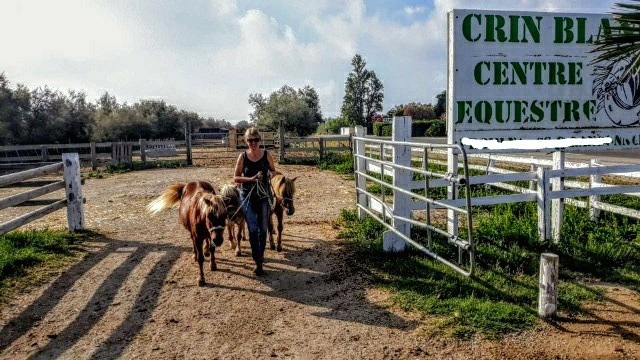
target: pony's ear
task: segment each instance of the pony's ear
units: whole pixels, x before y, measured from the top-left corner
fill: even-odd
[[[297,176],[293,178],[291,180],[293,183],[297,178]]]

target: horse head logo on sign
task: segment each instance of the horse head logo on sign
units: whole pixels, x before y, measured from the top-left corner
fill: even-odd
[[[618,61],[608,63],[607,65],[594,67],[594,79],[592,89],[592,93],[597,96],[597,109],[596,113],[603,111],[613,124],[620,126],[631,126],[640,124],[640,73],[631,67],[634,59],[637,54],[633,54]]]

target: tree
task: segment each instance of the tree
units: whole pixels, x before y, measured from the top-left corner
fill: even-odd
[[[373,70],[366,69],[366,61],[357,53],[353,58],[351,63],[353,68],[345,83],[345,93],[341,110],[343,117],[349,120],[351,125],[371,125],[372,117],[377,111],[382,111],[383,93],[383,86]]]
[[[444,90],[436,96],[437,102],[434,108],[435,114],[436,117],[439,118],[444,114],[446,113],[446,90]]]
[[[404,105],[403,112],[402,116],[411,116],[415,120],[428,120],[436,118],[435,112],[432,105],[428,104],[416,103],[413,102],[408,104]]]
[[[597,47],[593,50],[600,53],[593,62],[599,63],[602,62],[609,62],[613,63],[624,59],[628,59],[630,63],[628,70],[632,70],[636,75],[640,70],[640,5],[632,4],[616,3],[617,10],[611,13],[618,23],[618,26],[613,26],[603,29],[604,36],[599,39],[594,43]],[[636,4],[639,0],[634,0]]]
[[[261,94],[251,94],[249,98],[249,103],[254,107],[254,111],[250,115],[251,119],[263,130],[270,131],[278,131],[281,121],[284,126],[285,132],[294,134],[300,136],[305,136],[313,133],[322,121],[322,117],[319,104],[319,97],[315,89],[309,86],[296,90],[288,85],[284,85],[278,90],[270,94],[268,98]]]

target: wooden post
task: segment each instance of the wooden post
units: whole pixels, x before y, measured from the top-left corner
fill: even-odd
[[[97,161],[96,148],[96,144],[95,142],[91,142],[90,145],[91,166],[94,171],[97,169]]]
[[[538,223],[538,231],[539,239],[542,243],[550,238],[550,203],[548,197],[549,178],[546,170],[543,166],[537,168],[537,175],[538,187],[537,191]]]
[[[285,140],[284,127],[284,123],[282,119],[281,119],[279,123],[279,132],[278,130],[279,136],[279,161],[282,162],[285,160]]]
[[[325,141],[324,140],[322,137],[319,137],[319,159],[322,160],[323,160],[324,154]]]
[[[529,189],[533,191],[534,190],[536,189],[536,181],[535,179],[531,179],[529,182]],[[531,172],[535,172],[537,171],[537,167],[535,164],[531,164],[530,166],[530,170]]]
[[[81,183],[79,153],[63,153],[62,157],[64,169],[64,174],[65,188],[67,203],[67,207],[68,227],[70,231],[83,230],[85,226],[83,207],[84,200]]]
[[[362,194],[357,190],[366,190],[366,178],[362,174],[357,174],[355,179],[356,187],[356,203],[361,205],[367,208],[367,198],[366,194]],[[358,157],[354,157],[354,170],[357,172],[366,173],[366,160]],[[365,154],[365,144],[364,140],[354,140],[354,154],[364,156]],[[355,137],[365,137],[365,129],[361,126],[355,126]],[[358,215],[359,219],[363,219],[365,213],[358,207]]]
[[[392,142],[406,142],[411,140],[412,118],[409,116],[393,117],[392,134]],[[393,213],[394,217],[411,218],[411,211],[409,207],[411,200],[409,196],[403,193],[393,190]],[[395,252],[404,251],[407,245],[405,241],[392,231],[385,231],[383,234],[383,250],[389,252]],[[411,150],[410,146],[393,144],[393,163],[399,165],[407,167],[411,167]],[[393,186],[399,188],[408,189],[412,174],[408,171],[395,168],[393,170]],[[408,237],[410,236],[410,225],[407,221],[398,220],[394,218],[392,222],[393,227],[399,232]]]
[[[146,162],[146,146],[147,142],[146,139],[141,139],[139,140],[140,148],[140,152],[141,160],[142,162]]]
[[[594,208],[594,202],[600,201],[600,195],[593,195],[589,197],[589,214],[591,221],[597,221],[600,216],[600,209]],[[595,174],[590,176],[590,188],[599,187],[601,182],[601,175]],[[600,159],[591,159],[590,164],[591,167],[595,167],[599,165]]]
[[[46,145],[41,145],[40,148],[41,152],[41,156],[42,162],[48,162],[49,160],[48,150]]]
[[[560,241],[560,232],[562,225],[564,210],[564,199],[559,198],[551,200],[551,220],[552,218],[551,226],[552,240],[556,243]],[[555,151],[553,154],[553,170],[560,170],[565,168],[565,151]],[[551,179],[552,191],[559,191],[563,190],[564,184],[564,179],[559,177],[555,177]]]
[[[188,165],[193,165],[193,160],[192,162],[193,157],[192,152],[191,135],[190,128],[191,127],[186,124],[185,125],[185,142],[187,150],[186,152],[187,162]]]
[[[556,314],[557,310],[558,270],[559,272],[559,259],[558,255],[547,253],[542,253],[540,257],[539,284],[539,290],[538,313],[540,317],[547,318]]]

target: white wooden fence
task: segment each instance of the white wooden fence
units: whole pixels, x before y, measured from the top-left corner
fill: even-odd
[[[83,207],[84,200],[80,175],[80,161],[77,153],[64,153],[61,162],[37,168],[11,174],[0,176],[0,186],[7,186],[45,175],[63,171],[63,179],[35,189],[0,199],[0,210],[21,204],[27,201],[64,188],[65,192],[65,197],[41,208],[0,224],[0,235],[8,232],[55,211],[66,207],[69,231],[83,230],[85,225]]]
[[[411,220],[402,221],[414,225],[430,225],[430,212],[444,208],[449,212],[447,231],[438,231],[450,239],[458,239],[458,215],[474,206],[534,201],[538,206],[538,231],[540,240],[560,241],[560,233],[565,203],[588,208],[593,219],[597,218],[600,211],[607,211],[640,219],[640,211],[602,202],[599,196],[614,194],[624,194],[637,197],[640,193],[640,185],[608,185],[601,180],[604,175],[619,175],[640,178],[640,164],[624,165],[602,165],[596,158],[588,164],[580,164],[565,162],[565,151],[555,151],[550,159],[535,159],[523,157],[479,153],[468,155],[450,145],[445,150],[442,145],[400,141],[396,134],[390,142],[375,140],[359,135],[353,138],[356,161],[356,187],[358,208],[375,217],[387,226],[393,226],[396,231],[403,234],[402,239],[414,245],[414,241],[406,240],[410,233],[406,227],[386,224],[386,214],[401,215]],[[402,164],[398,163],[397,152],[410,153],[413,161],[419,160],[423,165],[429,163],[447,166],[447,161],[432,159],[445,157],[450,153],[462,159],[462,175],[457,174],[459,169],[450,169],[440,174],[427,174],[424,167],[406,166],[407,160]],[[459,186],[482,185],[511,190],[512,194],[457,199]],[[377,197],[367,191],[367,181],[393,190],[393,204],[388,203],[384,196]],[[496,162],[529,165],[529,171],[516,171],[497,167]],[[439,187],[447,187],[448,199],[436,200],[429,196],[429,191]],[[366,172],[394,178],[392,184],[384,183]],[[473,256],[473,235],[467,245],[458,246],[460,251],[468,251]],[[415,220],[416,210],[426,210],[426,222]],[[425,175],[427,180],[412,180],[413,173]],[[470,169],[482,171],[486,174],[472,176],[468,173]],[[565,178],[588,177],[589,181],[565,180]],[[394,134],[398,128],[397,123],[408,120],[395,118],[394,123]],[[528,187],[516,186],[512,182],[530,182]],[[398,194],[405,194],[409,198],[397,203]],[[472,267],[465,270],[455,269],[467,275],[474,271]],[[467,163],[472,160],[486,161],[486,165]],[[425,190],[425,196],[415,195],[414,190]],[[392,154],[389,160],[381,161],[387,154]],[[460,184],[461,179],[469,179],[467,184]],[[465,218],[469,230],[471,219]],[[574,198],[587,197],[588,201]]]

